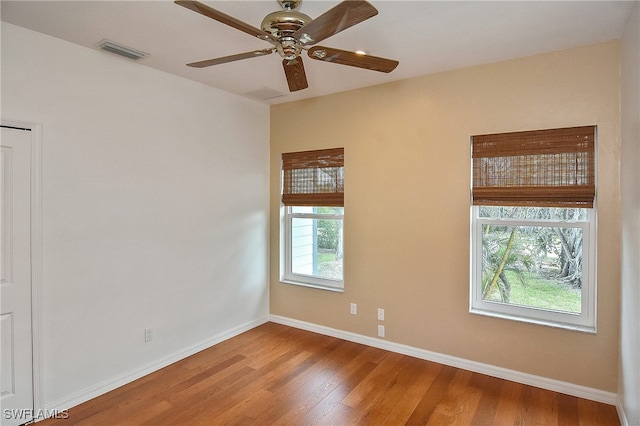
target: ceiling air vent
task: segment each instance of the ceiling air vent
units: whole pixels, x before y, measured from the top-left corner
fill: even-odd
[[[97,43],[98,48],[130,59],[137,60],[147,56],[149,56],[149,54],[120,44],[110,40],[105,39]]]
[[[285,94],[269,88],[262,88],[257,90],[245,93],[244,95],[254,98],[266,101],[272,99],[284,96]]]

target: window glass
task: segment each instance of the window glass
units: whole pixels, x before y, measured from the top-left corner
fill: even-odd
[[[537,207],[521,207],[499,206],[479,206],[479,217],[505,219],[529,219],[573,221],[578,220],[586,220],[587,216],[587,209],[583,208],[559,208]]]
[[[593,273],[588,267],[594,263],[593,256],[594,249],[590,242],[589,236],[593,228],[592,209],[579,208],[494,206],[475,206],[472,290],[471,311],[479,313],[490,314],[495,313],[517,319],[528,319],[551,324],[563,325],[573,325],[590,330],[594,328],[595,315],[594,311],[595,289]]]
[[[482,300],[574,313],[581,313],[582,261],[582,251],[583,232],[581,227],[502,226],[493,224],[482,224]]]
[[[286,265],[285,280],[292,282],[335,289],[343,288],[343,223],[344,207],[320,207],[292,206],[287,208],[286,218],[287,226],[287,242],[289,254],[286,259]]]

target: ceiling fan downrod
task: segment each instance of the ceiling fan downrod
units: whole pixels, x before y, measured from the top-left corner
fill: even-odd
[[[300,4],[302,0],[278,0],[278,2],[284,10],[285,9],[292,10],[297,8]]]

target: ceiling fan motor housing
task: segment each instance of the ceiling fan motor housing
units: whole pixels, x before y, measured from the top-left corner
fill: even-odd
[[[298,57],[302,50],[302,44],[292,35],[299,29],[311,22],[313,20],[308,16],[295,10],[285,9],[268,14],[263,20],[261,26],[262,30],[271,34],[278,39],[279,45],[276,47],[279,54],[284,58],[288,60],[292,60]]]

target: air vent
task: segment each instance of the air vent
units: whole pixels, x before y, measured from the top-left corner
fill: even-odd
[[[272,99],[284,96],[285,94],[269,88],[263,88],[257,90],[245,93],[244,95],[254,98],[266,101]]]
[[[147,56],[149,56],[149,54],[120,44],[110,40],[105,39],[97,43],[97,47],[101,49],[130,59],[137,60]]]

